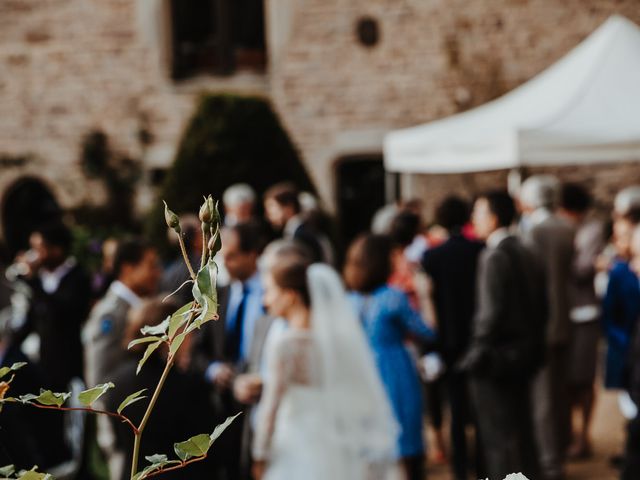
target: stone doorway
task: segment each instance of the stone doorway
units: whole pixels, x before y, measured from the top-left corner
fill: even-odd
[[[381,155],[361,155],[363,156],[344,157],[337,162],[336,167],[337,205],[341,238],[344,246],[348,247],[349,243],[360,233],[369,230],[373,216],[378,209],[385,205],[385,198],[386,176]]]
[[[46,222],[60,217],[62,212],[54,196],[46,185],[35,177],[23,177],[14,182],[7,190],[2,201],[2,225],[3,237],[10,255],[13,257],[18,251],[28,248],[28,240],[30,234],[36,226]]]

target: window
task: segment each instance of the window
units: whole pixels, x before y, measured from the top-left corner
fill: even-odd
[[[239,70],[263,71],[266,64],[263,0],[171,0],[171,13],[173,36],[172,75],[175,80],[203,73],[210,73],[220,75],[227,75]]]

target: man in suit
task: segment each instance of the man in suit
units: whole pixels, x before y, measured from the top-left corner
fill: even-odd
[[[468,466],[466,436],[465,429],[470,420],[466,379],[463,373],[455,370],[455,365],[468,348],[471,336],[471,327],[475,304],[476,269],[478,258],[483,246],[480,242],[472,241],[463,236],[462,229],[469,219],[469,206],[466,201],[451,195],[443,201],[436,211],[436,222],[448,231],[449,237],[442,245],[426,251],[423,257],[422,265],[432,284],[432,297],[435,308],[439,342],[439,351],[447,368],[444,384],[447,389],[451,415],[452,466],[456,480],[466,479],[468,475]]]
[[[477,236],[486,241],[487,247],[479,258],[477,293],[471,345],[459,366],[469,374],[471,395],[476,408],[480,439],[486,463],[486,477],[502,478],[510,473],[522,471],[528,478],[537,478],[537,458],[533,434],[530,401],[530,382],[542,362],[546,316],[543,272],[534,256],[509,230],[515,216],[514,203],[506,192],[490,192],[480,197],[474,205],[473,222]]]
[[[549,319],[547,327],[546,365],[538,374],[534,382],[533,399],[535,427],[539,450],[541,467],[547,480],[556,480],[564,477],[564,457],[571,438],[570,415],[570,401],[568,383],[569,346],[571,331],[569,288],[572,280],[575,228],[555,213],[560,197],[560,184],[556,178],[548,175],[538,175],[529,178],[523,183],[519,198],[522,215],[522,234],[524,242],[536,253],[543,263],[545,269],[549,307]]]
[[[14,345],[21,345],[25,338],[35,332],[40,339],[38,364],[43,376],[43,383],[40,387],[64,392],[68,390],[71,378],[83,378],[83,363],[81,337],[81,327],[87,316],[91,295],[89,277],[70,254],[72,238],[70,230],[62,223],[55,221],[38,227],[30,236],[31,253],[18,261],[24,264],[26,273],[23,279],[31,289],[31,300],[29,310],[24,323],[15,332],[13,338]],[[62,442],[52,442],[52,455],[56,460],[61,461],[68,457],[68,451]],[[64,428],[62,416],[57,416],[52,427],[53,431],[61,435]]]
[[[156,293],[161,274],[158,256],[154,248],[139,240],[133,239],[122,242],[117,249],[114,262],[114,274],[116,279],[110,286],[105,297],[98,302],[92,310],[83,333],[83,339],[85,343],[86,371],[86,380],[89,387],[109,381],[109,373],[117,367],[126,354],[123,338],[127,323],[128,314],[131,308],[139,306],[144,298]]]
[[[25,264],[28,268],[24,279],[32,290],[31,304],[25,323],[15,332],[14,341],[19,345],[32,331],[40,336],[39,364],[43,372],[46,384],[42,386],[65,392],[71,379],[75,377],[83,378],[82,360],[81,327],[87,316],[91,294],[89,277],[70,254],[72,236],[68,228],[59,221],[42,225],[31,234],[30,241],[32,256]]]
[[[194,349],[193,367],[203,375],[213,388],[213,400],[222,417],[233,415],[244,409],[233,397],[233,382],[238,373],[245,372],[257,322],[265,313],[262,303],[263,291],[258,266],[258,259],[264,247],[263,232],[258,224],[250,223],[240,223],[224,229],[222,254],[231,282],[218,290],[218,320],[206,324],[201,330]],[[215,455],[220,465],[222,478],[237,479],[240,474],[240,450],[242,435],[243,421],[236,421],[220,440]]]
[[[295,239],[309,249],[314,262],[330,262],[333,256],[330,243],[327,237],[302,215],[302,211],[299,199],[299,193],[296,187],[288,183],[281,183],[273,186],[266,191],[264,197],[265,213],[268,221],[275,230],[282,232],[284,238]]]
[[[93,308],[83,332],[83,339],[85,347],[86,381],[89,387],[110,381],[112,375],[128,357],[124,341],[124,336],[127,329],[129,311],[141,305],[143,298],[155,294],[161,275],[158,256],[154,248],[138,239],[128,239],[119,244],[116,250],[114,261],[114,279],[106,294]],[[123,455],[115,450],[115,439],[111,426],[106,417],[102,416],[97,418],[98,442],[109,458],[110,479],[119,479],[122,471],[126,468]]]

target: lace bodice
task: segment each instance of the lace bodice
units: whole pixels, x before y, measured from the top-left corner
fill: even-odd
[[[287,396],[295,389],[318,389],[321,385],[321,364],[317,346],[311,331],[305,331],[290,329],[283,333],[270,345],[266,345],[266,369],[264,381],[264,391],[258,408],[256,429],[253,448],[254,458],[259,460],[268,458],[278,412],[281,405]]]

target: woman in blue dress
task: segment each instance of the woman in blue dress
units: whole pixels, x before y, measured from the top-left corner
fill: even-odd
[[[605,296],[602,305],[602,321],[608,344],[605,369],[605,387],[609,389],[627,389],[628,359],[631,339],[640,315],[640,285],[636,273],[632,271],[629,262],[632,254],[631,249],[631,242],[634,225],[638,223],[638,212],[634,212],[615,219],[614,226],[614,244],[616,249],[617,257],[609,273],[609,280]]]
[[[398,442],[397,453],[409,480],[424,478],[424,449],[422,414],[422,390],[415,362],[405,346],[405,342],[409,337],[422,341],[434,340],[435,334],[423,321],[419,313],[412,308],[405,293],[387,285],[387,280],[390,274],[392,242],[388,237],[379,235],[366,235],[357,239],[350,247],[344,272],[346,286],[352,291],[351,299],[362,321],[373,351],[375,360],[401,430]]]

